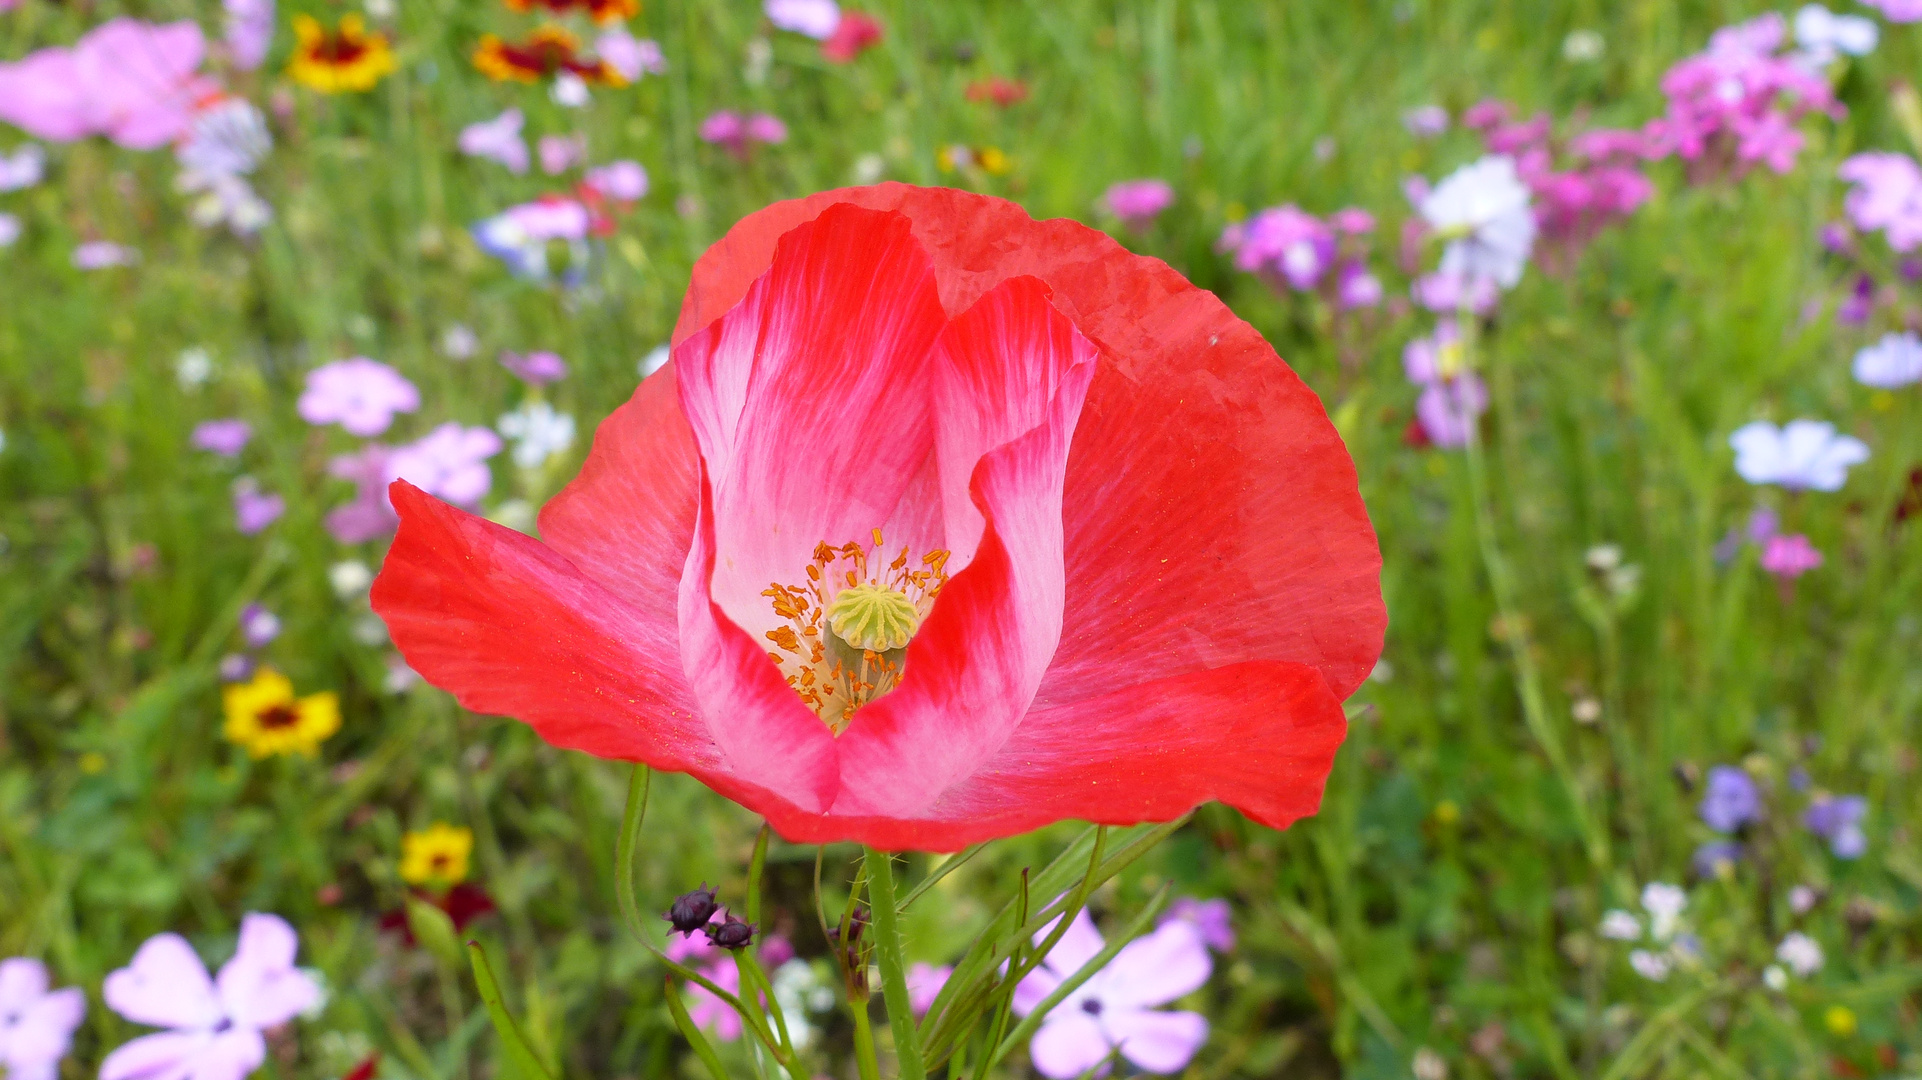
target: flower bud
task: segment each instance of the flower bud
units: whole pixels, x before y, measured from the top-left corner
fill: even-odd
[[[682,932],[685,938],[704,928],[718,908],[715,890],[707,888],[704,882],[700,888],[676,898],[668,911],[661,917],[671,923],[674,930]]]
[[[703,929],[710,941],[716,946],[733,951],[737,951],[751,944],[757,928],[730,915],[722,923],[706,925]]]

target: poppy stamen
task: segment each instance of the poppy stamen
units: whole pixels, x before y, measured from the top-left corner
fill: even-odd
[[[945,567],[950,552],[937,549],[915,560],[905,546],[885,564],[884,537],[877,527],[869,549],[852,542],[838,547],[819,542],[805,571],[807,584],[790,586],[774,583],[764,592],[777,615],[788,622],[764,634],[777,650],[769,653],[796,692],[838,735],[861,707],[893,689],[900,682],[907,644],[926,618],[947,578]]]

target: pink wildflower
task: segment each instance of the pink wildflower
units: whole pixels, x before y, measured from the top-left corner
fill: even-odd
[[[542,136],[538,141],[538,155],[543,172],[549,175],[557,175],[581,163],[586,157],[585,137],[579,134],[569,137],[550,135]]]
[[[370,444],[354,454],[338,456],[329,461],[329,475],[354,482],[356,486],[355,499],[328,512],[323,523],[330,535],[341,544],[358,544],[392,532],[398,525],[398,517],[389,504],[386,493],[386,461],[391,448],[378,444]]]
[[[50,992],[48,972],[40,961],[22,956],[0,961],[0,1064],[10,1080],[57,1080],[59,1063],[68,1050],[72,1033],[79,1025],[87,1009],[84,991],[72,987]]]
[[[1838,168],[1838,176],[1854,185],[1844,200],[1844,208],[1857,227],[1865,231],[1884,231],[1889,244],[1896,252],[1907,252],[1922,243],[1922,167],[1909,155],[1890,152],[1869,152],[1855,155],[1843,161]]]
[[[698,130],[699,137],[708,143],[724,147],[736,156],[745,158],[753,143],[777,143],[785,141],[787,134],[785,126],[779,119],[767,114],[744,115],[730,110],[721,110],[712,114],[703,121]]]
[[[1891,22],[1904,23],[1922,21],[1922,0],[1861,0],[1865,4],[1878,10]]]
[[[1434,138],[1444,134],[1448,129],[1451,120],[1447,109],[1439,105],[1431,105],[1414,108],[1403,115],[1403,124],[1409,133],[1419,138]]]
[[[201,30],[189,20],[158,25],[120,16],[83,35],[71,48],[51,47],[38,50],[18,62],[0,64],[0,118],[46,140],[65,142],[100,134],[129,149],[155,150],[187,134],[196,103],[217,91],[217,86],[197,73],[206,48]]]
[[[650,39],[635,39],[626,29],[617,27],[602,34],[596,41],[596,54],[628,82],[636,81],[644,74],[660,74],[666,70],[665,57],[658,43]]]
[[[136,249],[108,241],[90,241],[78,245],[72,252],[71,261],[75,268],[88,271],[133,265],[139,261],[139,253]]]
[[[1843,112],[1827,79],[1789,56],[1777,54],[1786,39],[1787,25],[1781,14],[1772,13],[1716,31],[1707,50],[1678,62],[1664,75],[1661,87],[1668,100],[1667,114],[1643,128],[1652,145],[1675,153],[1691,164],[1691,175],[1698,179],[1724,172],[1738,174],[1757,162],[1781,173],[1791,168],[1805,140],[1793,126],[1810,111],[1839,117]]]
[[[1335,232],[1319,219],[1290,204],[1263,210],[1247,221],[1231,225],[1223,233],[1218,247],[1234,253],[1236,268],[1277,278],[1296,290],[1312,290],[1333,263],[1336,247]]]
[[[820,40],[827,40],[834,34],[843,18],[842,12],[835,0],[764,0],[764,13],[777,28],[802,34]]]
[[[458,139],[458,147],[463,154],[498,162],[516,175],[525,174],[529,165],[529,152],[521,133],[525,122],[524,115],[519,108],[509,108],[493,119],[474,123],[463,128]]]
[[[384,477],[387,482],[402,478],[426,492],[458,506],[471,507],[490,491],[492,474],[485,460],[502,450],[502,441],[492,430],[482,427],[465,428],[455,421],[440,425],[416,442],[395,449],[384,463]]]
[[[1164,923],[1178,919],[1187,921],[1194,926],[1205,944],[1217,953],[1232,953],[1237,945],[1229,902],[1224,899],[1199,900],[1182,896],[1172,903],[1159,922]]]
[[[249,477],[243,477],[235,483],[232,491],[237,530],[244,535],[253,535],[259,533],[281,517],[285,510],[285,499],[280,495],[261,491],[256,481]]]
[[[606,199],[627,203],[635,202],[644,197],[649,189],[649,177],[644,167],[632,160],[620,160],[588,170],[584,182]]]
[[[951,965],[935,966],[920,962],[912,964],[906,975],[906,980],[911,1008],[916,1017],[924,1017],[954,971]]]
[[[225,16],[224,35],[233,64],[238,70],[251,71],[261,66],[270,48],[275,26],[275,0],[222,0]]]
[[[1811,543],[1806,536],[1799,534],[1774,535],[1766,541],[1760,560],[1760,567],[1784,581],[1790,581],[1823,564],[1825,558]]]
[[[328,364],[309,372],[304,390],[297,403],[297,411],[302,418],[314,425],[338,423],[350,434],[363,437],[379,435],[388,429],[395,413],[412,412],[420,406],[420,396],[414,385],[389,366],[365,357],[354,357]]]
[[[504,350],[500,357],[501,365],[532,386],[541,386],[563,379],[568,371],[567,365],[559,355],[550,351],[538,351],[522,354]]]
[[[178,935],[165,932],[144,942],[128,966],[108,974],[102,992],[107,1005],[129,1021],[170,1029],[137,1038],[110,1053],[100,1067],[100,1080],[165,1080],[181,1076],[200,1080],[241,1080],[265,1062],[266,1044],[262,1032],[285,1023],[320,1002],[323,993],[314,980],[293,965],[299,941],[293,928],[276,915],[250,914],[243,919],[236,953],[212,979],[190,945]]]
[[[1161,179],[1140,179],[1117,182],[1109,187],[1103,197],[1103,204],[1108,211],[1130,228],[1145,228],[1152,225],[1157,216],[1174,203],[1175,193],[1171,185]]]
[[[247,444],[251,436],[251,426],[244,420],[236,418],[226,418],[206,421],[196,426],[190,437],[190,444],[196,448],[227,457],[236,457]]]

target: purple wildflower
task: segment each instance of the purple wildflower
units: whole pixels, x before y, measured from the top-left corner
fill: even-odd
[[[252,478],[244,477],[235,483],[233,490],[233,498],[237,529],[244,535],[256,535],[283,515],[285,509],[285,499],[280,495],[260,491],[256,482]]]
[[[1229,902],[1220,898],[1201,900],[1181,896],[1172,903],[1160,921],[1163,925],[1171,920],[1185,920],[1195,927],[1203,942],[1214,951],[1225,954],[1235,950],[1236,939]]]
[[[1808,829],[1829,843],[1832,854],[1839,858],[1857,859],[1867,851],[1867,838],[1860,824],[1868,809],[1866,799],[1860,796],[1839,796],[1818,795],[1804,813],[1803,822]]]
[[[1765,544],[1760,560],[1760,567],[1784,581],[1790,581],[1823,564],[1824,557],[1803,534],[1771,536]]]
[[[251,438],[251,425],[244,420],[236,418],[208,420],[196,426],[190,437],[190,443],[195,448],[231,458],[239,455]]]
[[[1760,792],[1752,777],[1744,770],[1731,766],[1715,766],[1709,770],[1706,780],[1704,796],[1698,808],[1699,816],[1710,828],[1722,833],[1731,833],[1763,816]]]
[[[272,642],[280,634],[281,622],[276,615],[257,603],[250,603],[241,612],[239,623],[243,638],[250,648],[258,649]]]
[[[1029,1046],[1035,1069],[1051,1080],[1068,1080],[1098,1066],[1115,1051],[1145,1073],[1174,1073],[1185,1067],[1208,1037],[1209,1022],[1197,1013],[1156,1009],[1204,985],[1213,970],[1207,947],[1192,923],[1180,919],[1166,922],[1151,933],[1124,946],[1115,957],[1046,1015]],[[1016,987],[1012,1004],[1017,1015],[1027,1016],[1068,977],[1099,953],[1105,944],[1084,909],[1045,960]],[[1037,942],[1052,929],[1052,924],[1036,934]]]
[[[354,454],[337,456],[330,461],[328,468],[330,475],[355,482],[356,494],[354,500],[329,512],[324,519],[324,526],[336,541],[345,544],[360,543],[392,532],[399,522],[388,501],[386,493],[386,464],[391,448],[378,444],[370,444]]]
[[[249,679],[254,671],[255,663],[252,657],[241,653],[232,653],[223,657],[218,666],[218,675],[221,680],[228,683],[243,682]]]

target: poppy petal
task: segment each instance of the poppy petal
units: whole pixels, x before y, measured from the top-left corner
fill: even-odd
[[[542,538],[583,573],[626,602],[638,614],[673,630],[679,583],[691,540],[699,495],[699,452],[680,406],[676,372],[671,363],[642,382],[631,398],[600,425],[580,474],[542,508],[539,520]]]
[[[399,480],[389,490],[402,522],[372,593],[372,602],[410,666],[473,711],[522,718],[552,744],[618,760],[643,760],[658,768],[695,771],[716,767],[719,758],[678,668],[679,644],[672,624],[643,618],[557,553],[529,537],[454,508]]]
[[[901,686],[860,710],[840,741],[842,775],[867,781],[847,788],[833,806],[837,814],[916,816],[1000,749],[1026,712],[1060,639],[1063,583],[1061,493],[1069,447],[1094,363],[1094,348],[1050,303],[1048,289],[1034,278],[1004,282],[951,324],[937,345],[931,375],[935,390],[935,448],[945,544],[958,560],[973,560],[945,586],[932,613],[908,647]]]

